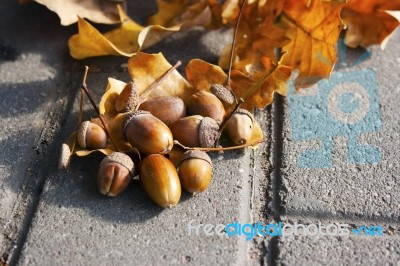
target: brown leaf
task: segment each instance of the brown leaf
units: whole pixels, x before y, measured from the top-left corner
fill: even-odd
[[[340,32],[344,25],[339,16],[341,10],[345,3],[345,0],[328,0],[324,1],[316,0],[286,0],[283,9],[283,17],[282,15],[283,24],[286,29],[286,36],[291,39],[291,42],[282,48],[289,53],[283,60],[283,64],[299,69],[299,74],[295,81],[295,85],[296,89],[308,87],[314,84],[324,78],[328,78],[336,61],[336,45]]]
[[[49,9],[56,13],[60,17],[62,25],[66,26],[74,23],[78,21],[78,17],[86,18],[96,23],[110,24],[119,22],[119,17],[117,7],[117,3],[125,5],[125,1],[121,0],[117,1],[101,0],[85,0],[81,1],[71,0],[34,0],[37,2],[44,5]]]
[[[399,25],[399,14],[392,11],[400,11],[400,1],[396,0],[373,0],[369,1],[355,0],[351,0],[344,8],[341,13],[342,18],[347,26],[347,29],[344,41],[347,46],[354,47],[361,46],[365,47],[376,44],[382,44],[383,48],[391,34]]]

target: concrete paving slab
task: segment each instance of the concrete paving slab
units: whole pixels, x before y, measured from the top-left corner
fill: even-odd
[[[303,218],[319,216],[325,216],[334,219],[340,216],[347,217],[379,217],[388,221],[396,222],[400,220],[400,202],[398,196],[400,192],[400,155],[396,147],[400,147],[400,121],[397,100],[400,95],[397,69],[400,56],[399,42],[400,32],[398,31],[383,53],[377,48],[372,48],[372,58],[354,67],[338,69],[331,80],[320,82],[318,86],[319,92],[313,95],[297,95],[291,94],[288,99],[287,114],[285,118],[284,149],[282,176],[283,187],[287,192],[285,198],[285,213],[286,217],[299,216]],[[357,122],[340,120],[339,113],[347,114],[338,105],[331,107],[334,98],[343,98],[347,94],[351,95],[355,91],[353,101],[357,109],[347,112],[349,119],[356,118]],[[357,119],[359,113],[364,116]],[[324,118],[326,122],[321,122]]]
[[[119,197],[112,199],[106,197],[97,192],[96,175],[102,156],[98,155],[73,159],[69,172],[59,172],[54,165],[50,168],[37,211],[32,222],[28,236],[21,252],[14,261],[21,265],[68,265],[72,264],[85,265],[148,265],[193,264],[197,265],[212,264],[244,264],[250,259],[247,253],[253,244],[242,238],[229,238],[218,236],[208,236],[202,233],[197,236],[193,228],[189,236],[188,223],[193,220],[192,225],[207,224],[227,224],[235,221],[250,222],[253,210],[262,209],[263,203],[256,200],[263,192],[255,182],[256,178],[266,178],[263,171],[256,173],[255,158],[261,154],[267,159],[268,155],[265,146],[261,145],[257,151],[248,150],[227,152],[213,155],[214,173],[211,186],[207,191],[193,198],[185,193],[179,205],[171,209],[163,210],[150,201],[139,183],[134,183]],[[230,31],[205,33],[198,28],[187,33],[177,34],[148,51],[163,52],[171,63],[181,59],[184,65],[192,58],[201,58],[213,62],[217,61],[217,54],[229,40]],[[108,76],[127,81],[130,76],[120,67],[128,59],[107,57],[84,60],[81,65],[88,64],[98,71],[89,74],[87,83],[98,101],[105,88]],[[65,125],[62,130],[60,139],[65,139],[75,128],[78,107],[76,98]],[[83,73],[75,71],[71,76],[73,84],[78,87]],[[85,117],[89,118],[95,115],[90,106],[86,101]],[[263,129],[268,130],[268,120],[262,123]],[[268,168],[268,163],[264,162],[263,169]],[[258,255],[252,259],[258,262]]]
[[[400,265],[400,242],[398,237],[388,239],[366,236],[362,237],[290,237],[279,240],[279,247],[280,251],[276,265],[391,265],[395,266]]]
[[[378,225],[398,231],[400,224],[400,171],[398,146],[400,148],[400,118],[398,114],[398,100],[400,96],[400,88],[398,84],[398,66],[400,59],[400,34],[398,30],[383,52],[377,47],[372,48],[370,58],[354,66],[359,58],[360,51],[347,51],[347,61],[341,63],[330,81],[323,81],[308,91],[298,94],[291,92],[285,103],[285,112],[283,142],[283,157],[280,181],[281,220],[290,223],[323,223],[336,222],[356,225]],[[278,265],[284,265],[323,265],[327,264],[332,265],[398,265],[399,257],[398,249],[400,241],[396,232],[395,236],[386,235],[378,239],[358,237],[307,238],[303,237],[279,238],[277,242],[279,252]]]
[[[45,168],[46,163],[43,159],[49,152],[51,148],[51,142],[57,131],[60,121],[59,113],[64,107],[67,96],[64,86],[69,82],[64,72],[65,46],[61,44],[67,40],[69,29],[65,29],[65,33],[58,33],[61,28],[56,19],[43,8],[37,5],[20,6],[15,0],[0,4],[1,19],[0,36],[0,147],[2,151],[0,159],[0,257],[7,257],[9,249],[15,241],[23,220],[25,211],[31,200],[32,194],[37,193],[42,179],[40,173]],[[38,20],[31,19],[27,22],[31,16],[39,16]],[[46,27],[51,23],[55,27]]]

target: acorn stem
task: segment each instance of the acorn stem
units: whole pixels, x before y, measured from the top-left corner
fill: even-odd
[[[169,69],[154,82],[147,88],[146,88],[140,96],[138,107],[145,99],[144,95],[145,96],[152,90],[160,85],[173,71],[179,67],[182,63],[181,61],[177,61],[177,63]]]
[[[241,104],[245,101],[241,98],[240,98],[235,107],[225,118],[221,124],[218,131],[221,134],[224,129],[229,122],[232,117],[237,111],[240,108]]]
[[[107,125],[99,111],[99,110],[92,97],[88,89],[86,83],[82,84],[82,88],[86,94],[90,101],[98,116],[104,128],[104,129],[112,144],[115,148],[118,153],[118,147],[116,146],[114,141],[110,133],[109,133]]]
[[[84,95],[84,91],[81,87],[80,92],[80,98],[79,109],[79,113],[76,128],[77,131],[79,127],[82,122],[83,118],[83,103]],[[87,66],[85,66],[84,76],[83,77],[82,84],[86,84],[86,81],[88,73],[89,67]],[[72,147],[71,154],[73,154],[75,149],[77,139],[75,137],[72,144]]]
[[[241,149],[247,147],[256,145],[266,141],[264,138],[263,139],[252,142],[237,146],[226,147],[214,148],[195,147],[189,147],[185,146],[178,141],[176,140],[175,139],[174,144],[175,144],[186,150],[198,150],[207,152],[212,151],[223,151],[230,150]]]
[[[231,72],[233,64],[234,50],[236,43],[236,38],[240,21],[242,13],[243,10],[246,3],[246,0],[244,0],[242,4],[241,5],[238,17],[236,23],[233,38],[230,55],[230,59],[229,64],[227,77],[226,84],[226,88],[227,86],[230,90],[231,88],[230,86]],[[236,96],[235,99],[237,102]]]

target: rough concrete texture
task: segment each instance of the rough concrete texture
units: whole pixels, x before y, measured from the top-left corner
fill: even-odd
[[[0,254],[7,254],[7,249],[15,238],[24,216],[26,206],[28,206],[31,199],[30,195],[38,191],[42,179],[41,174],[44,170],[47,163],[41,159],[51,150],[52,139],[56,133],[60,120],[58,113],[64,106],[66,99],[62,89],[65,84],[63,69],[63,59],[66,54],[63,43],[67,40],[68,28],[63,33],[60,26],[46,27],[47,23],[53,23],[51,16],[44,15],[43,9],[36,6],[22,8],[15,2],[0,4],[0,12],[3,14],[0,19],[0,76],[0,147],[1,151],[0,164]],[[35,23],[27,23],[26,18],[32,16],[42,16],[40,20],[36,20]],[[51,47],[52,53],[47,52],[46,46]]]
[[[399,76],[396,70],[400,59],[400,51],[398,41],[400,35],[398,31],[383,53],[378,47],[371,50],[373,58],[351,68],[341,68],[336,71],[340,73],[349,73],[353,77],[366,69],[371,69],[370,75],[375,75],[377,83],[375,88],[378,92],[378,98],[371,98],[369,105],[371,109],[374,101],[379,107],[379,115],[383,125],[374,132],[360,133],[357,127],[338,122],[348,133],[333,137],[333,148],[327,158],[331,157],[333,162],[332,167],[324,168],[302,168],[298,159],[305,150],[315,150],[321,147],[322,140],[321,135],[315,134],[315,140],[309,141],[293,141],[293,133],[290,120],[290,113],[286,112],[285,121],[283,166],[282,171],[282,187],[287,192],[284,198],[286,218],[299,217],[313,221],[317,218],[323,218],[335,220],[339,217],[350,219],[355,218],[374,218],[390,223],[397,223],[400,219],[399,197],[400,189],[399,163],[400,155],[397,148],[400,144],[400,119],[398,112],[397,100],[400,95],[400,88],[396,80]],[[369,163],[356,163],[348,161],[349,147],[349,136],[352,131],[356,131],[356,141],[362,145],[369,145],[378,149],[380,158],[377,162]],[[329,132],[333,127],[328,125],[321,130]],[[369,120],[365,127],[374,128]],[[361,154],[363,159],[372,152],[368,149],[369,153]],[[296,95],[294,101],[306,96]],[[321,106],[327,106],[327,102],[321,102]],[[350,90],[356,85],[350,83]],[[371,116],[368,112],[365,117]],[[300,115],[304,115],[297,109]],[[308,123],[314,123],[311,119]],[[354,83],[359,82],[356,78]],[[286,106],[287,110],[292,107]],[[323,151],[329,152],[327,148]]]
[[[309,263],[336,265],[398,265],[400,261],[398,250],[400,239],[389,234],[393,229],[398,234],[400,222],[400,203],[398,195],[400,194],[399,141],[400,120],[397,102],[400,96],[400,88],[398,84],[398,66],[400,59],[399,32],[397,31],[383,53],[379,48],[373,48],[371,58],[357,65],[349,67],[339,64],[337,72],[343,82],[346,76],[351,78],[343,84],[352,90],[366,81],[368,85],[364,86],[363,91],[377,90],[377,94],[355,95],[358,111],[367,105],[367,111],[359,122],[351,123],[347,120],[340,120],[337,125],[331,125],[327,122],[322,128],[318,127],[318,112],[323,113],[324,108],[329,108],[329,101],[324,99],[314,107],[306,106],[302,112],[303,97],[317,97],[323,87],[320,83],[310,91],[292,96],[292,101],[297,101],[297,106],[285,104],[285,111],[283,142],[283,157],[280,182],[281,220],[292,223],[316,223],[320,221],[326,224],[333,222],[350,224],[354,226],[363,226],[380,225],[391,230],[385,232],[385,236],[378,239],[372,239],[367,237],[291,238],[281,238],[278,245],[279,253],[278,264],[288,265]],[[294,132],[293,118],[308,117],[307,111],[316,110],[314,114],[303,120],[306,129],[308,123],[314,123],[318,129],[311,131]],[[312,158],[313,167],[306,167],[301,161],[301,156]],[[354,51],[348,51],[348,64],[353,65],[357,58]],[[331,150],[326,135],[334,136]],[[333,164],[329,167],[323,167],[331,157]],[[369,70],[368,75],[362,75],[360,80],[356,75]],[[328,113],[325,119],[329,121],[334,114]],[[357,144],[351,144],[352,133]],[[306,151],[319,149],[319,154]],[[369,103],[362,105],[365,98],[369,98]],[[347,112],[354,115],[357,110]],[[296,140],[302,137],[309,140]],[[372,116],[376,117],[372,120],[367,119]],[[337,85],[327,88],[332,90]]]
[[[342,60],[332,81],[319,83],[317,87],[299,95],[291,93],[287,99],[278,96],[272,107],[258,112],[256,116],[266,136],[266,142],[257,149],[213,154],[214,174],[210,188],[194,198],[184,193],[179,206],[164,210],[152,203],[136,180],[120,197],[110,199],[98,193],[95,176],[103,155],[94,154],[84,158],[74,158],[68,173],[56,169],[60,145],[76,127],[79,89],[85,64],[91,67],[87,83],[98,102],[110,76],[127,82],[126,58],[108,57],[76,61],[68,56],[67,38],[76,32],[76,25],[61,28],[57,16],[36,3],[21,6],[11,1],[0,5],[0,25],[8,25],[0,28],[0,147],[3,151],[0,160],[0,263],[7,261],[12,265],[159,265],[182,264],[205,265],[362,265],[399,265],[400,203],[399,154],[398,77],[400,34],[395,35],[384,52],[374,47],[370,58],[361,50],[342,51]],[[385,228],[383,237],[342,236],[322,237],[257,237],[252,241],[246,241],[244,237],[197,236],[189,235],[188,224],[192,219],[194,224],[228,224],[236,220],[242,223],[270,222],[327,223],[347,223],[351,227],[379,225]],[[178,70],[184,74],[184,66],[193,57],[216,63],[218,54],[230,40],[232,31],[226,30],[206,32],[200,28],[176,34],[146,51],[162,52],[171,63],[181,60],[183,64]],[[155,2],[143,1],[130,11],[135,20],[144,23],[147,16],[155,12]],[[86,100],[84,114],[86,120],[96,115]],[[356,94],[348,93],[351,88]]]

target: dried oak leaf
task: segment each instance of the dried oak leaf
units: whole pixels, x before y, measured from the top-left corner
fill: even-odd
[[[283,59],[283,64],[287,65],[299,70],[299,74],[295,81],[295,85],[296,89],[309,87],[324,78],[328,78],[336,61],[336,44],[340,33],[344,26],[339,15],[342,8],[345,4],[346,0],[285,0],[281,17],[281,26],[286,29],[286,36],[292,41],[287,45],[285,45],[282,49],[288,52],[287,56]]]
[[[189,0],[157,0],[158,8],[158,12],[149,18],[146,25],[161,25],[165,27],[170,27],[180,25],[182,25],[182,29],[186,29],[191,27],[200,25],[215,28],[221,26],[221,17],[222,7],[217,0],[203,0],[199,1]]]
[[[108,24],[117,23],[119,20],[118,12],[117,8],[117,4],[121,4],[125,5],[125,1],[121,0],[114,1],[108,0],[85,0],[81,1],[71,0],[34,0],[37,2],[45,6],[52,11],[56,13],[60,18],[62,25],[66,26],[77,22],[77,16],[88,19],[96,23],[101,23]]]
[[[110,31],[103,34],[82,18],[78,18],[78,25],[79,33],[72,36],[68,42],[71,56],[77,59],[83,59],[88,57],[110,55],[117,55],[131,57],[135,52],[155,44],[173,32],[181,29],[178,26],[169,28],[162,27],[157,25],[145,27],[138,24],[129,18],[121,8],[119,8],[121,24],[119,28]]]
[[[341,15],[343,20],[347,26],[347,29],[344,41],[347,46],[354,47],[361,46],[365,47],[376,44],[380,44],[384,47],[392,32],[399,26],[400,16],[400,0],[377,0],[365,1],[359,0],[351,0],[342,10]]]
[[[291,75],[291,68],[280,63],[282,62],[275,63],[274,60],[265,57],[260,59],[264,67],[264,71],[247,74],[237,70],[233,70],[231,74],[231,87],[237,97],[245,100],[242,107],[252,111],[255,107],[259,108],[263,108],[268,105],[273,101],[273,94],[276,92],[285,96],[287,92],[286,85]],[[203,90],[210,91],[210,86],[213,84],[225,84],[227,76],[223,70],[219,66],[213,65],[199,59],[193,59],[188,64],[186,71],[186,75],[189,83],[193,85],[196,90]]]
[[[277,26],[275,21],[280,14],[283,7],[284,1],[278,0],[272,0],[268,1],[249,1],[244,8],[240,23],[238,28],[238,32],[236,40],[234,69],[240,70],[245,73],[251,73],[256,71],[260,71],[260,59],[264,57],[275,58],[275,52],[276,48],[285,46],[290,41],[285,35],[285,30]],[[239,11],[239,0],[229,0],[224,3],[222,17],[225,23],[234,26],[237,20]],[[219,65],[227,70],[231,48],[229,44],[220,57]]]
[[[164,75],[172,66],[161,53],[156,54],[138,53],[131,57],[128,62],[128,71],[133,81],[138,88],[141,100],[145,100],[163,96],[175,96],[180,98],[185,102],[194,92],[192,87],[180,74],[176,69],[170,74],[155,88],[145,95],[143,95],[144,91]]]

